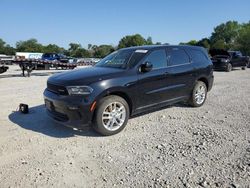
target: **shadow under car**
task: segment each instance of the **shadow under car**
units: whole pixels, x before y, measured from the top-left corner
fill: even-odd
[[[25,129],[44,134],[51,137],[62,138],[72,137],[77,135],[79,136],[96,137],[101,136],[93,130],[92,129],[80,130],[75,130],[71,128],[66,127],[54,121],[47,115],[46,110],[44,105],[38,105],[40,106],[31,107],[28,114],[22,114],[21,112],[17,111],[12,112],[9,116],[9,120],[15,124]]]

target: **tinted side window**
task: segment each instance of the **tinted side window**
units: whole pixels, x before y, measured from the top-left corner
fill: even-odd
[[[183,49],[175,48],[171,49],[170,48],[169,55],[169,66],[173,66],[178,65],[185,64],[189,63],[189,57]]]
[[[206,62],[208,60],[204,53],[198,50],[194,50],[192,49],[187,52],[189,52],[191,56],[193,61],[198,62]]]
[[[166,67],[167,59],[165,50],[161,49],[163,50],[156,50],[150,53],[146,60],[147,61],[153,64],[153,69],[156,69]]]
[[[137,52],[133,53],[133,54],[130,59],[129,64],[130,67],[132,67],[139,63],[145,56],[145,53],[135,53]]]

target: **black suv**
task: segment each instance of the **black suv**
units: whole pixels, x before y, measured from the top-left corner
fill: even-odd
[[[49,78],[47,83],[47,87],[44,92],[45,104],[49,115],[64,125],[80,129],[86,126],[93,125],[98,132],[104,135],[112,135],[121,131],[126,125],[129,117],[157,108],[182,101],[188,101],[191,106],[198,107],[203,105],[207,97],[207,93],[211,88],[213,84],[213,65],[207,54],[206,50],[200,47],[184,46],[175,46],[162,45],[158,46],[146,46],[126,48],[114,52],[103,59],[93,67],[75,70],[55,75]]]
[[[248,56],[243,56],[241,52],[239,51],[228,51],[220,49],[211,49],[209,52],[212,58],[211,58],[215,70],[223,70],[227,72],[233,71],[231,70],[236,67],[241,67],[244,71],[246,68],[247,65],[248,67],[250,60]]]

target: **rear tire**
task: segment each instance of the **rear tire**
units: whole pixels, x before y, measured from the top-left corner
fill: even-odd
[[[101,135],[108,136],[116,134],[122,131],[125,127],[128,121],[130,114],[128,103],[124,99],[120,97],[115,95],[110,95],[112,96],[108,96],[101,99],[97,106],[94,121],[93,120],[95,130],[101,134]]]
[[[250,68],[250,62],[247,63],[247,68]]]
[[[203,105],[205,103],[207,95],[207,87],[205,83],[201,81],[197,81],[192,92],[192,94],[189,100],[189,104],[194,107],[199,107]]]
[[[226,72],[231,72],[232,70],[232,64],[230,63],[228,63],[226,68]]]

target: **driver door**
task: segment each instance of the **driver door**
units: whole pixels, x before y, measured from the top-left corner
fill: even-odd
[[[143,73],[139,71],[138,76],[138,80],[137,89],[138,100],[136,101],[136,105],[138,109],[141,109],[149,107],[166,100],[166,93],[167,91],[163,88],[166,88],[168,84],[167,85],[166,75],[167,61],[166,50],[164,49],[157,49],[153,51],[143,60],[142,64],[147,62],[152,64],[153,66],[152,70],[148,72]]]

